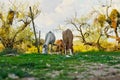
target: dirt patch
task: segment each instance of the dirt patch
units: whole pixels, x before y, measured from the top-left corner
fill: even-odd
[[[81,68],[85,68],[86,70],[82,72],[71,73],[70,76],[74,76],[73,80],[120,80],[120,69],[117,67],[120,66],[120,65],[109,66],[105,64],[103,64],[91,63],[89,66],[89,62],[87,65],[87,63],[83,65],[81,65]]]
[[[87,80],[120,80],[120,74],[116,74],[118,75],[111,75],[102,77],[98,76],[100,77],[95,77]]]
[[[56,78],[54,77],[59,76],[62,71],[52,71],[51,73],[47,73],[46,75],[47,77]]]

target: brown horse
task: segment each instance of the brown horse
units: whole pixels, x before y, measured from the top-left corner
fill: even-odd
[[[58,39],[55,43],[56,47],[56,52],[61,52],[61,54],[64,50],[64,44],[62,39],[59,40]]]
[[[73,53],[73,34],[71,30],[70,29],[66,29],[68,30],[63,31],[62,35],[65,48],[65,55],[68,50],[69,50],[71,56]]]

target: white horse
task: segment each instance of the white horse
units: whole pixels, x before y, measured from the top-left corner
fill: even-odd
[[[55,41],[55,39],[56,39],[54,34],[50,31],[46,34],[45,38],[45,42],[43,46],[42,52],[43,54],[47,54],[48,52],[48,47],[50,43],[51,45],[50,53],[52,51],[52,47]]]

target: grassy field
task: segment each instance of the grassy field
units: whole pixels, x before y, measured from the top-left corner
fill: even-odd
[[[97,76],[101,77],[106,76],[111,76],[112,74],[109,73],[115,73],[112,75],[115,75],[120,73],[120,52],[85,52],[83,53],[76,53],[76,54],[72,56],[58,55],[52,55],[34,54],[21,54],[17,56],[0,56],[0,80],[30,80],[28,79],[35,80],[87,80],[91,78],[93,78]]]

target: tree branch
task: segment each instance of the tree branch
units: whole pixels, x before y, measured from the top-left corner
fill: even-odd
[[[25,29],[30,23],[31,21],[27,22],[24,22],[23,27],[16,32],[12,40],[14,42],[16,37],[18,34],[19,33]]]
[[[0,18],[2,22],[3,25],[5,25],[5,19],[4,21],[3,16],[1,12],[0,14]]]
[[[71,20],[70,22],[69,20],[70,24],[72,24],[76,29],[76,30],[80,31],[77,25]]]

